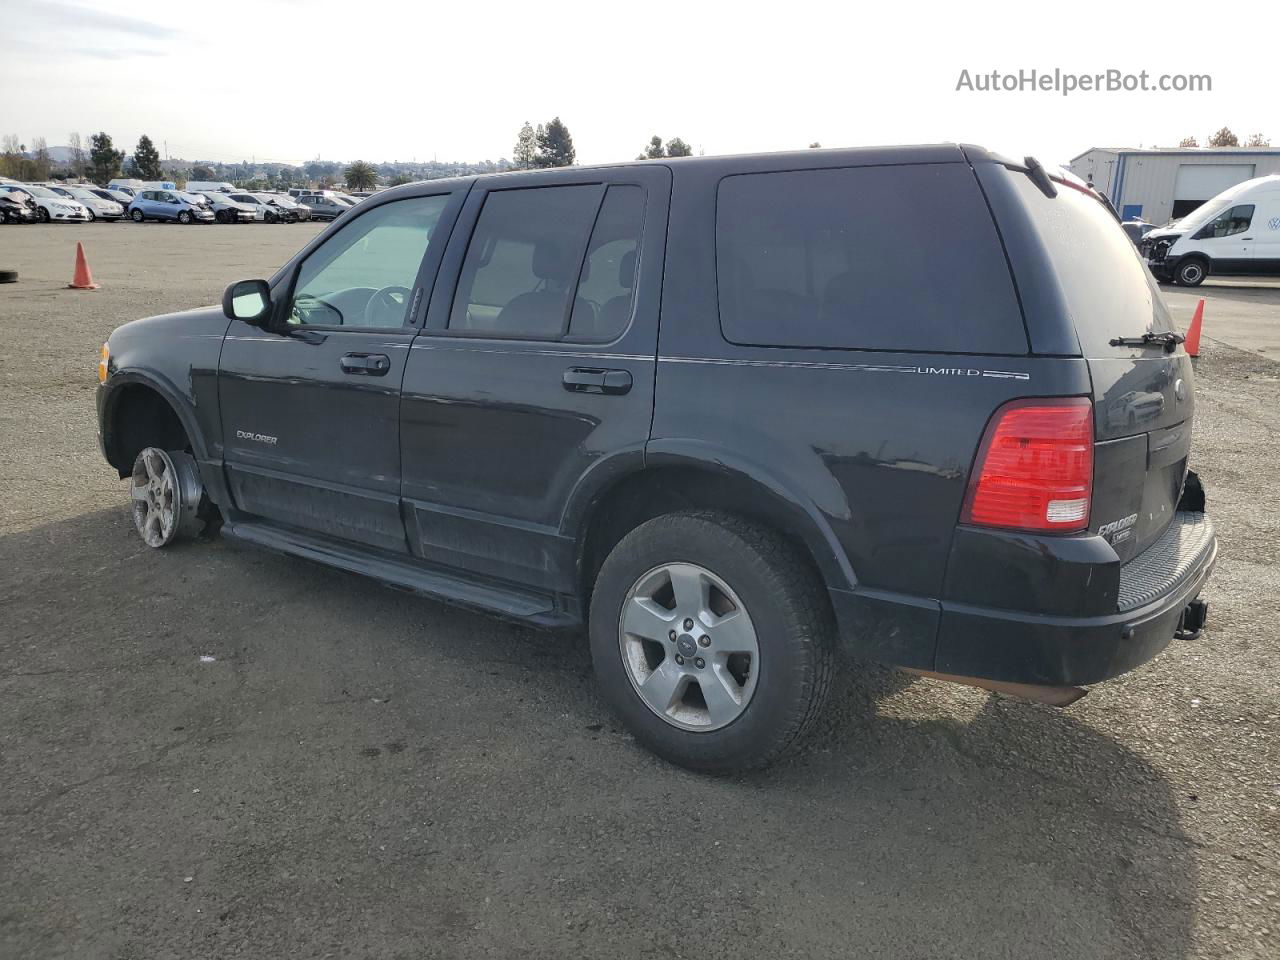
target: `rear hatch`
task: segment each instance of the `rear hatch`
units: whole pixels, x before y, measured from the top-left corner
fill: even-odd
[[[1008,171],[1060,288],[1059,302],[1064,305],[1092,380],[1095,434],[1094,487],[1089,530],[1107,538],[1123,562],[1141,552],[1164,532],[1174,517],[1187,469],[1194,404],[1192,363],[1180,345],[1157,342],[1141,345],[1143,335],[1176,332],[1170,314],[1152,277],[1110,210],[1091,194],[1067,184],[1055,183],[1052,198],[1025,173]]]

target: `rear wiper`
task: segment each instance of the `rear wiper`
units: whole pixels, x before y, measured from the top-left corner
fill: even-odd
[[[1166,352],[1172,353],[1177,345],[1185,341],[1185,337],[1177,332],[1171,332],[1146,333],[1139,337],[1120,337],[1114,338],[1109,341],[1110,346],[1147,346],[1153,344],[1161,344]]]

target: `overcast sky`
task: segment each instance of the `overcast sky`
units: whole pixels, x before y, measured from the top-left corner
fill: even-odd
[[[1243,39],[1212,20],[1213,6],[1129,4],[947,3],[866,4],[792,2],[701,4],[695,0],[635,2],[335,3],[298,0],[224,0],[216,5],[106,0],[5,0],[5,53],[0,62],[0,132],[65,145],[68,133],[105,130],[128,151],[145,132],[174,158],[225,160],[476,160],[509,157],[520,124],[559,116],[569,125],[582,164],[632,159],[652,134],[681,137],[708,154],[780,149],[960,140],[1061,164],[1092,145],[1174,145],[1184,135],[1204,136],[1226,124],[1242,137],[1261,130],[1280,145],[1275,61],[1247,38],[1280,37],[1280,4],[1255,4]],[[1091,73],[1108,69],[1212,75],[1209,93],[980,93],[955,90],[960,75],[1033,69]]]

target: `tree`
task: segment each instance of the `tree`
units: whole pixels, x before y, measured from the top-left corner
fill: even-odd
[[[114,149],[112,138],[106,132],[99,132],[90,138],[89,162],[94,181],[100,184],[105,184],[119,173],[124,157],[123,153]]]
[[[539,167],[560,167],[572,165],[575,161],[576,155],[571,135],[566,125],[557,116],[546,125],[545,129],[540,129],[537,134],[537,154],[534,163]]]
[[[196,164],[191,168],[190,179],[201,181],[212,181],[216,179],[215,173],[209,166],[201,164]]]
[[[406,173],[398,173],[389,182],[389,186],[399,186],[413,182],[413,177]]]
[[[535,166],[538,146],[537,136],[533,126],[526,120],[519,132],[513,154],[514,165],[519,169],[530,169]]]
[[[372,164],[362,161],[355,161],[348,166],[344,172],[345,184],[351,189],[365,191],[372,190],[376,184],[376,171]]]
[[[1237,137],[1229,128],[1224,126],[1208,140],[1208,146],[1213,147],[1235,147],[1240,145]]]
[[[640,155],[637,156],[636,160],[657,159],[662,158],[666,156],[665,148],[661,137],[655,134],[651,138],[648,144]]]
[[[78,132],[71,132],[68,138],[68,143],[70,151],[70,163],[73,174],[77,177],[84,177],[86,172],[86,163],[87,157],[82,138]]]
[[[1198,148],[1199,144],[1197,138],[1194,136],[1187,136],[1180,141],[1178,146],[1182,148]]]
[[[1249,136],[1245,146],[1252,147],[1271,147],[1271,140],[1262,133],[1256,133]]]
[[[18,138],[16,134],[5,134],[0,144],[0,174],[12,178],[17,178],[20,171],[21,152]]]
[[[145,133],[139,139],[132,158],[132,169],[135,176],[143,180],[158,180],[162,178],[162,170],[159,154],[150,138]]]
[[[666,155],[669,157],[679,157],[692,156],[692,147],[679,137],[675,137],[668,141],[666,145]]]
[[[51,160],[45,137],[38,137],[33,139],[32,150],[33,154],[32,161],[34,165],[34,175],[31,179],[45,180],[49,179],[51,164]]]

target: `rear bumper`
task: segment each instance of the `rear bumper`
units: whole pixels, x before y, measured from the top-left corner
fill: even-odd
[[[968,604],[954,600],[934,602],[889,595],[874,596],[875,616],[867,616],[873,598],[861,592],[831,591],[841,629],[854,649],[890,663],[948,674],[1017,683],[1058,686],[1095,684],[1125,673],[1159,654],[1181,630],[1193,634],[1203,624],[1204,605],[1189,609],[1211,574],[1217,559],[1217,540],[1211,523],[1203,513],[1181,512],[1157,542],[1119,569],[1119,586],[1112,605],[1106,613],[1084,616],[1040,613]],[[1055,597],[1057,609],[1085,606],[1084,588],[1091,578],[1059,558],[1054,579],[1060,592],[1079,595]]]

